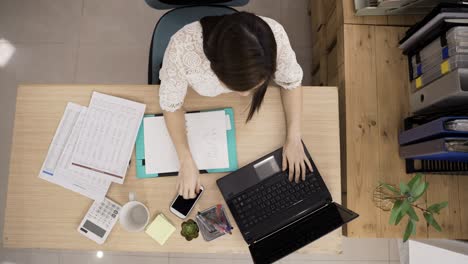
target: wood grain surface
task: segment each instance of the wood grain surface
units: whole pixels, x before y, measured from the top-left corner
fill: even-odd
[[[361,217],[348,225],[347,235],[351,237],[401,237],[407,221],[403,220],[401,226],[388,225],[389,213],[378,209],[372,201],[372,192],[380,181],[398,185],[400,181],[407,181],[412,177],[405,172],[404,160],[399,157],[398,134],[402,129],[403,119],[409,115],[409,88],[407,60],[398,47],[398,42],[408,28],[370,25],[352,25],[344,24],[345,77],[346,139],[346,203],[349,208],[361,212]],[[446,175],[426,175],[425,179],[430,183],[427,193],[423,198],[430,204],[448,200],[449,206],[436,217],[443,230],[439,232],[427,226],[420,211],[417,212],[421,220],[418,224],[416,238],[437,238],[468,239],[468,211],[467,196],[468,181],[466,176]]]
[[[180,234],[180,225],[182,221],[169,212],[169,205],[175,195],[175,177],[147,179],[136,179],[133,161],[123,185],[113,183],[108,194],[109,198],[121,204],[126,203],[129,191],[136,192],[138,200],[147,205],[151,212],[153,219],[157,213],[164,213],[177,228],[166,244],[161,246],[144,233],[127,233],[117,224],[104,245],[98,245],[79,234],[76,230],[78,225],[92,203],[90,199],[40,179],[38,174],[59,121],[68,101],[87,106],[92,92],[97,91],[147,104],[146,113],[160,113],[157,86],[135,85],[25,85],[18,88],[8,188],[6,214],[3,241],[6,248],[35,248],[155,252],[244,253],[249,251],[236,225],[232,236],[227,235],[212,242],[205,242],[201,237],[188,243]],[[240,167],[282,146],[285,136],[285,121],[278,88],[270,87],[259,114],[254,116],[251,122],[245,123],[250,99],[233,94],[226,94],[215,98],[201,97],[190,90],[185,103],[187,110],[199,110],[233,106],[235,114],[237,149]],[[337,87],[304,87],[303,139],[329,188],[335,201],[341,201],[340,176],[340,150]],[[225,203],[214,181],[226,174],[203,174],[200,179],[206,190],[190,217],[194,217],[194,213],[219,203]],[[300,250],[301,253],[321,252],[326,253],[339,253],[341,249],[341,230],[337,230]]]

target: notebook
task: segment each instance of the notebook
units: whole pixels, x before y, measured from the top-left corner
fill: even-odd
[[[158,215],[157,215],[155,219],[147,228],[145,232],[156,241],[161,245],[164,245],[166,242],[176,229],[167,219],[162,213]]]
[[[234,117],[232,108],[192,112],[186,114],[187,135],[191,151],[196,164],[201,173],[206,173],[229,172],[238,169],[237,160]],[[146,115],[141,124],[136,143],[136,169],[138,178],[147,178],[165,176],[176,176],[179,169],[179,161],[173,144],[165,124],[164,118],[161,114]]]

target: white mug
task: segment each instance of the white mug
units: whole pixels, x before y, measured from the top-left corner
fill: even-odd
[[[129,192],[129,202],[124,205],[121,210],[119,214],[119,220],[122,227],[126,230],[130,232],[139,232],[144,230],[149,221],[150,217],[149,211],[147,207],[143,203],[136,201],[136,196],[134,192]]]

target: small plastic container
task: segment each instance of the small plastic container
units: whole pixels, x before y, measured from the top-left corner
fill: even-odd
[[[446,60],[430,69],[425,73],[415,79],[411,81],[411,88],[412,92],[416,91],[444,75],[458,68],[468,68],[468,55],[456,55]]]
[[[424,60],[419,64],[415,64],[415,59],[413,58],[412,64],[413,70],[412,75],[412,79],[414,79],[431,70],[435,67],[439,67],[442,62],[447,60],[443,58],[442,54],[442,50],[440,50],[439,53],[434,54],[430,59]],[[453,47],[448,49],[448,53],[447,54],[449,58],[452,57],[459,55],[468,55],[468,46],[466,47],[460,47],[456,46],[458,47]],[[418,67],[420,67],[419,71]]]
[[[420,51],[419,54],[422,62],[423,61],[432,58],[434,54],[440,53],[440,52],[444,46],[441,46],[440,38],[439,38],[432,42]],[[467,48],[467,44],[468,38],[464,38],[464,39],[451,40],[447,40],[446,46],[450,49],[456,47],[462,47]]]
[[[195,218],[203,237],[205,241],[211,241],[226,234],[226,233],[219,231],[209,223],[200,219],[200,216],[206,218],[215,219],[219,219],[216,213],[217,205],[212,207],[211,207],[201,212],[199,212]],[[232,226],[226,213],[224,209],[224,205],[221,208],[221,213],[220,217],[223,218],[228,226],[232,227]]]
[[[419,57],[420,61],[417,63],[416,56],[410,58],[413,71],[412,72],[412,79],[414,79],[429,71],[429,70],[437,65],[441,64],[443,61],[452,56],[468,54],[468,27],[454,27],[448,31],[446,36],[447,42],[447,46],[441,46],[441,37],[437,38],[425,47],[419,52]]]
[[[459,27],[454,27],[447,31],[447,39],[465,38],[468,38],[468,27],[464,26],[457,26]]]
[[[419,54],[421,60],[420,62],[430,61],[430,60],[434,58],[435,55],[443,55],[443,49],[446,48],[453,52],[462,52],[467,49],[468,49],[468,37],[467,39],[462,41],[450,42],[450,41],[446,43],[446,46],[440,46],[440,43],[436,43],[432,49],[428,50],[427,49],[428,47],[424,48]],[[412,63],[416,64],[416,55],[411,58]]]

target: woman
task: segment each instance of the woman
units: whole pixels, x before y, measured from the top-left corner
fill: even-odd
[[[185,26],[172,37],[164,56],[163,64],[160,74],[161,83],[159,92],[160,98],[160,105],[164,112],[165,121],[180,162],[180,168],[176,189],[185,199],[194,198],[200,189],[199,171],[192,157],[187,140],[183,104],[187,89],[189,85],[201,95],[213,97],[223,93],[234,92],[242,96],[251,96],[252,100],[247,120],[248,122],[259,109],[270,81],[274,81],[283,88],[281,93],[287,124],[287,135],[283,150],[282,170],[289,168],[289,180],[298,182],[305,179],[306,166],[312,171],[312,166],[306,157],[301,140],[302,90],[301,83],[303,74],[291,47],[286,33],[281,25],[272,19],[260,17],[250,13],[242,12],[229,15],[214,17],[207,17]]]

